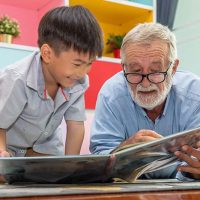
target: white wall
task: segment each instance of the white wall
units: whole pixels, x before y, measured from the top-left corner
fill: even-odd
[[[198,0],[179,0],[178,3],[177,10],[174,23],[174,32],[177,38],[178,58],[179,56],[180,62],[180,68],[188,70],[197,74],[200,75],[200,11],[199,13],[200,5],[200,1]]]

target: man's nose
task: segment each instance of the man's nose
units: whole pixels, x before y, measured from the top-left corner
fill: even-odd
[[[148,79],[146,75],[144,78],[143,76],[143,79],[141,83],[140,83],[142,86],[147,88],[148,87],[152,84],[151,83]]]

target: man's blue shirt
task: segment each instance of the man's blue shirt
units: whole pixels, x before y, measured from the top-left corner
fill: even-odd
[[[91,152],[97,154],[107,154],[119,145],[123,141],[142,129],[150,129],[164,136],[170,135],[182,131],[200,126],[200,78],[192,73],[181,71],[177,71],[173,79],[173,84],[169,94],[168,94],[163,113],[156,119],[155,123],[149,118],[144,110],[134,102],[129,91],[126,79],[121,71],[107,81],[99,92],[95,113],[95,117],[92,125],[90,147]]]

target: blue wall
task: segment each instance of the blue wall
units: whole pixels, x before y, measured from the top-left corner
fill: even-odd
[[[178,58],[179,56],[180,62],[180,68],[183,69],[188,70],[197,74],[200,75],[200,11],[199,13],[200,5],[200,1],[198,0],[190,0],[192,1],[184,0],[179,0],[178,3],[177,10],[174,23],[174,32],[177,38]]]
[[[32,47],[34,48],[23,46],[15,45],[0,43],[0,68],[2,68],[19,60],[25,57],[26,56],[30,55],[33,51],[37,49],[37,48]]]

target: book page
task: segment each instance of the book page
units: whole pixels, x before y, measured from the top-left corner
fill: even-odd
[[[131,147],[138,146],[136,145],[141,145],[147,142],[137,142],[139,143],[135,143],[126,145],[119,147],[118,147],[114,150],[111,152],[114,153],[119,152],[123,150],[128,149]]]
[[[135,182],[142,174],[156,171],[157,170],[161,170],[159,169],[165,168],[173,164],[176,159],[176,157],[170,157],[168,158],[162,159],[164,158],[162,158],[154,161],[150,163],[140,167],[135,170],[133,170],[133,171],[127,179],[126,177],[126,181],[129,182]]]
[[[123,147],[117,148],[113,154],[114,154],[116,158],[115,163],[113,163],[112,176],[115,177],[130,181],[135,181],[141,174],[155,171],[173,164],[177,161],[177,157],[174,156],[174,152],[181,149],[183,145],[187,144],[191,146],[195,146],[196,142],[200,140],[200,127],[195,129],[189,130],[178,133],[165,137],[157,139],[153,141],[125,146]],[[122,173],[119,175],[120,171]]]
[[[194,129],[188,130],[174,134],[148,142],[144,142],[127,145],[121,147],[117,148],[114,152],[115,155],[120,157],[121,154],[125,155],[143,151],[156,152],[174,153],[175,151],[180,150],[183,145],[187,145],[186,144],[194,147],[195,146],[197,141],[200,141],[200,127]]]
[[[161,158],[149,163],[149,164],[142,165],[142,166],[135,169],[129,174],[129,176],[123,179],[116,178],[112,179],[116,182],[127,182],[132,183],[136,181],[142,174],[147,173],[154,172],[154,171],[162,169],[170,166],[173,165],[176,158],[175,156],[171,157],[170,156],[167,158]],[[150,154],[149,152],[149,156],[151,156]]]

